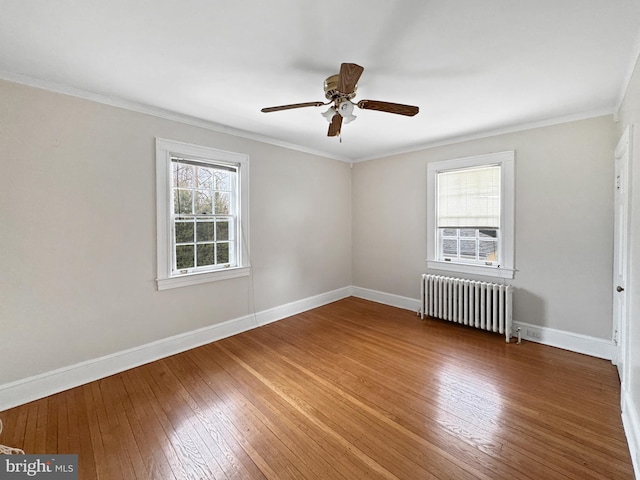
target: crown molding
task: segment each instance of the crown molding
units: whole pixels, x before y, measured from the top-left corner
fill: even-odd
[[[443,146],[453,145],[474,140],[479,140],[491,137],[551,126],[615,114],[611,108],[604,108],[574,114],[551,118],[539,121],[523,123],[507,127],[488,130],[457,136],[449,137],[417,145],[409,148],[387,152],[383,154],[364,157],[353,159],[352,162],[356,163],[383,158],[425,150]]]

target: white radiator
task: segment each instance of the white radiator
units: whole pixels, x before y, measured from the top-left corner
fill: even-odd
[[[506,335],[506,342],[509,342],[512,334],[512,286],[436,275],[424,274],[422,278],[421,291],[421,318],[428,316]]]

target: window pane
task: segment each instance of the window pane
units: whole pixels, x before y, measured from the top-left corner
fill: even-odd
[[[442,242],[443,254],[444,256],[451,257],[456,257],[456,259],[458,254],[457,247],[457,240],[453,239],[444,239]]]
[[[493,261],[497,261],[497,241],[484,241],[480,240],[479,243],[479,256],[481,260],[493,262]]]
[[[178,270],[192,268],[194,267],[194,245],[180,245],[176,247],[176,265]]]
[[[460,240],[460,258],[471,259],[476,259],[476,240]]]
[[[482,238],[497,238],[497,230],[479,230],[479,237]]]
[[[213,214],[212,205],[212,200],[211,196],[209,192],[200,190],[201,191],[196,191],[195,204],[195,214]]]
[[[213,221],[197,221],[197,234],[196,238],[197,242],[212,242],[215,240],[214,235],[214,225]]]
[[[190,188],[194,186],[193,182],[194,178],[193,171],[194,167],[190,165],[186,165],[174,162],[172,163],[173,173],[173,187],[183,187]]]
[[[194,240],[194,227],[193,222],[176,222],[175,227],[176,243],[192,243]]]
[[[197,247],[197,266],[201,266],[212,265],[214,264],[214,244],[198,244]]]
[[[174,189],[174,210],[175,214],[189,214],[193,213],[192,210],[193,192],[190,190],[182,190]]]
[[[215,214],[230,214],[230,193],[224,192],[215,192]]]
[[[197,181],[196,187],[203,189],[211,190],[213,182],[212,181],[213,173],[212,169],[203,167],[196,167],[196,183]]]
[[[227,171],[219,170],[214,170],[215,182],[215,190],[231,190],[231,172]]]
[[[216,237],[217,241],[224,241],[229,240],[229,222],[227,221],[220,221],[216,222]]]
[[[458,231],[457,229],[442,229],[442,235],[445,236],[453,237],[457,237]]]
[[[462,237],[476,237],[476,229],[461,229],[459,230],[461,238]]]
[[[229,247],[228,243],[217,243],[217,263],[220,264],[229,263]]]

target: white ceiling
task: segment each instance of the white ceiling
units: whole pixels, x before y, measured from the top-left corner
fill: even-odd
[[[0,77],[113,103],[184,115],[215,128],[348,160],[357,160],[540,124],[615,112],[637,55],[640,27],[640,0],[322,0],[0,0]],[[421,111],[415,118],[356,108],[357,120],[342,127],[342,140],[326,137],[328,124],[320,114],[328,107],[315,107],[264,114],[260,107],[324,100],[323,80],[338,71],[341,62],[357,63],[365,67],[355,100],[370,99],[417,105]]]

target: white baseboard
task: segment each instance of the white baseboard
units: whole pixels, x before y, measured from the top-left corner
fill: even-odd
[[[640,479],[640,413],[631,398],[629,393],[625,392],[625,388],[622,388],[622,416],[623,424],[628,443],[636,479]]]
[[[388,293],[368,289],[360,287],[352,286],[351,288],[352,296],[399,308],[417,312],[420,308],[421,305],[419,300]]]
[[[514,321],[513,324],[513,335],[517,337],[517,328],[520,327],[521,335],[522,339],[547,345],[595,357],[610,360],[613,358],[613,353],[615,346],[612,341],[570,332]]]
[[[93,381],[172,355],[228,337],[341,299],[351,295],[351,287],[340,289],[290,303],[257,313],[170,337],[137,347],[23,379],[0,386],[0,411],[2,411]]]
[[[256,313],[256,319],[259,326],[265,325],[312,309],[351,296],[351,286],[339,289],[315,296],[293,302]]]

